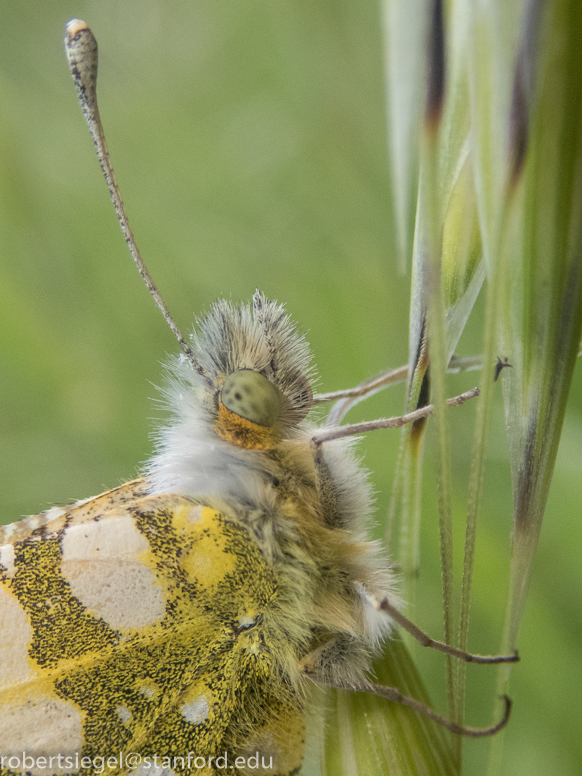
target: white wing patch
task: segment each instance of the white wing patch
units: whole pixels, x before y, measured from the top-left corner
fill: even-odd
[[[153,686],[142,686],[139,688],[139,692],[150,701],[153,698],[157,691]]]
[[[1,527],[3,540],[10,538],[12,534],[16,531],[16,525],[19,523],[12,523]]]
[[[154,763],[141,763],[138,767],[131,771],[132,776],[176,776],[175,772],[170,768]]]
[[[204,506],[200,505],[196,505],[191,508],[188,512],[188,518],[189,522],[199,522],[202,518]]]
[[[208,718],[210,708],[206,696],[203,694],[191,702],[183,704],[180,708],[181,715],[191,724],[200,724]]]
[[[139,560],[139,556],[149,552],[149,544],[136,527],[133,519],[129,514],[104,520],[71,526],[65,530],[62,541],[63,560],[61,569],[64,578],[69,582],[72,592],[91,612],[105,620],[113,629],[138,629],[158,622],[165,614],[165,601],[162,589],[150,568]]]
[[[0,751],[4,757],[22,757],[23,753],[35,760],[34,765],[26,770],[37,776],[51,776],[62,771],[62,761],[60,768],[55,756],[53,767],[37,767],[36,758],[46,756],[57,751],[62,757],[73,756],[82,749],[82,716],[78,709],[71,703],[61,700],[55,694],[26,700],[25,704],[3,704],[0,710]]]
[[[60,507],[53,507],[42,513],[47,524],[48,523],[61,517],[66,513],[67,509]]]
[[[116,708],[116,712],[121,721],[125,724],[125,723],[129,722],[132,716],[131,711],[127,707],[123,706],[119,706]]]
[[[21,607],[19,603],[4,587],[0,586],[0,634],[4,634],[0,641],[0,689],[26,681],[32,677],[34,673],[28,658],[28,647],[33,635],[33,631],[27,615]]]
[[[13,545],[10,544],[0,547],[0,564],[6,571],[7,576],[10,578],[14,577],[15,569],[14,563],[15,555]]]
[[[139,532],[132,517],[126,513],[118,517],[108,516],[107,520],[95,521],[71,526],[64,531],[62,542],[63,561],[74,560],[93,560],[103,558],[122,558],[126,556],[135,556],[149,551],[149,545],[145,537]]]

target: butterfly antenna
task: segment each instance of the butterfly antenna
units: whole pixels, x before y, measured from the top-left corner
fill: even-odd
[[[151,295],[192,366],[200,374],[206,377],[206,372],[198,362],[173,319],[154,282],[139,251],[130,225],[114,172],[99,112],[96,88],[98,65],[98,48],[96,39],[86,23],[78,19],[72,19],[66,24],[65,47],[68,62],[75,84],[78,98],[91,134],[101,168],[107,184],[123,235],[135,263]]]

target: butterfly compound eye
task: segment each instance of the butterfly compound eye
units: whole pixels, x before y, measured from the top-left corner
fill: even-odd
[[[248,370],[241,370],[229,375],[222,386],[220,396],[223,406],[237,415],[253,423],[270,428],[274,426],[279,415],[282,401],[282,397],[278,389],[261,374]]]

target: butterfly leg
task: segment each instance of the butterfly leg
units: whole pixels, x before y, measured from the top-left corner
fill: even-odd
[[[456,734],[474,738],[486,737],[493,735],[503,728],[508,722],[511,710],[511,700],[504,695],[504,712],[501,719],[494,725],[481,728],[460,725],[440,715],[424,703],[404,694],[395,687],[375,684],[368,681],[347,681],[333,672],[333,668],[337,663],[338,654],[343,653],[345,648],[344,639],[333,637],[331,639],[308,654],[300,661],[300,667],[304,674],[313,681],[326,687],[357,692],[367,692],[396,703],[410,707],[416,712],[431,719]]]
[[[330,429],[323,429],[313,436],[311,442],[312,447],[315,451],[325,442],[350,436],[358,435],[374,430],[386,428],[398,428],[434,413],[435,408],[433,404],[429,404],[404,415],[347,425]],[[458,406],[479,395],[479,388],[474,388],[457,396],[447,399],[447,406]]]
[[[374,608],[385,613],[419,642],[424,647],[429,647],[468,662],[480,664],[493,664],[519,662],[519,656],[517,651],[508,656],[496,655],[490,656],[471,653],[458,649],[445,643],[431,638],[398,610],[386,597],[380,599],[366,591],[362,592]],[[358,586],[361,591],[363,586]]]
[[[354,388],[321,394],[317,394],[314,398],[314,403],[336,402],[326,420],[325,426],[338,425],[349,410],[361,401],[391,386],[396,385],[407,380],[410,368],[406,365],[364,381]],[[459,357],[453,355],[447,369],[447,373],[458,373],[482,368],[483,360],[481,356]]]

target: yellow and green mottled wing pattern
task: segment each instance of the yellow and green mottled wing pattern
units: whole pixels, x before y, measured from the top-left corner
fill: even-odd
[[[85,758],[73,771],[96,773],[99,758],[135,753],[145,763],[154,761],[176,773],[216,773],[216,758],[226,756],[230,773],[261,773],[261,768],[242,765],[240,759],[258,755],[269,766],[265,772],[284,775],[297,772],[302,762],[304,738],[301,701],[274,668],[272,652],[263,631],[263,620],[270,607],[277,606],[277,580],[246,527],[189,498],[173,495],[144,496],[139,480],[46,518],[32,518],[29,532],[18,526],[0,557],[0,625],[15,636],[0,647],[0,746],[3,776],[23,769],[11,769],[9,755],[38,757]],[[67,772],[66,761],[54,759],[45,774]],[[123,763],[107,773],[128,770]]]

